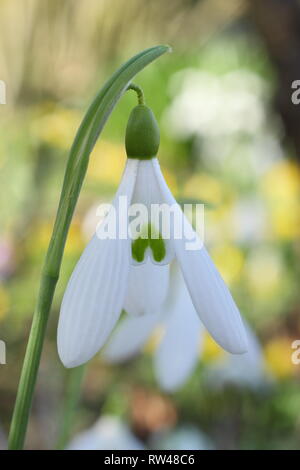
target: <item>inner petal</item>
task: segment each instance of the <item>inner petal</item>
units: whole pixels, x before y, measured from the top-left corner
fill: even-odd
[[[169,265],[155,265],[148,259],[145,263],[130,267],[128,287],[123,309],[129,314],[133,315],[154,314],[160,311],[162,305],[166,298],[169,285]]]
[[[156,214],[162,214],[158,211],[164,201],[155,174],[151,161],[148,160],[140,162],[130,209],[130,225],[132,240],[132,264],[137,265],[144,263],[149,259],[155,264],[169,264],[174,257],[173,247],[171,246],[169,234],[163,228],[162,216]]]

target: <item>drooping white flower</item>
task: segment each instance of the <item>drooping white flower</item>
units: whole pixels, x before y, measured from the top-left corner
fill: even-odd
[[[172,270],[169,291],[166,301],[162,305],[161,309],[152,313],[139,316],[127,315],[120,323],[112,335],[103,353],[105,359],[112,364],[124,361],[136,355],[141,349],[155,330],[159,329],[162,334],[154,356],[154,367],[157,380],[161,387],[167,391],[173,391],[184,384],[195,368],[202,350],[203,336],[203,327],[198,317],[179,269],[174,263]]]
[[[103,346],[120,316],[122,309],[135,315],[159,312],[168,292],[170,262],[175,259],[178,261],[193,305],[201,320],[212,336],[223,348],[232,353],[243,353],[247,348],[246,336],[239,312],[228,289],[200,240],[173,197],[162,175],[156,155],[158,144],[156,137],[155,145],[149,144],[149,128],[145,127],[144,111],[149,109],[139,104],[138,111],[142,113],[141,127],[133,125],[137,139],[145,139],[147,152],[143,154],[140,145],[126,145],[128,158],[122,180],[110,210],[101,227],[106,226],[112,214],[116,215],[116,220],[122,220],[122,227],[117,226],[114,238],[102,238],[95,234],[83,253],[69,281],[62,303],[58,329],[58,351],[61,359],[66,367],[75,367],[89,360]],[[174,237],[174,224],[171,223],[170,238],[162,237],[160,227],[155,225],[152,220],[143,226],[144,234],[132,240],[129,236],[124,236],[124,227],[126,234],[130,231],[129,214],[125,212],[121,203],[122,197],[126,197],[129,206],[141,202],[148,210],[153,204],[164,205],[173,208],[175,221],[177,215],[183,221],[182,237]],[[191,235],[199,248],[193,251],[187,246],[191,240]],[[134,147],[133,155],[127,150]]]

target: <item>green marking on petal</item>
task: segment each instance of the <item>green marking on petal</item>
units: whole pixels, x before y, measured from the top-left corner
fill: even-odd
[[[146,250],[149,246],[152,251],[153,259],[157,262],[161,262],[165,258],[166,254],[166,250],[165,243],[163,239],[161,234],[157,231],[155,227],[148,223],[148,226],[142,228],[142,236],[139,237],[132,242],[132,257],[138,262],[142,262],[144,259]]]
[[[152,250],[154,260],[157,262],[158,262],[162,261],[165,257],[166,253],[165,243],[163,239],[161,237],[157,239],[150,239],[149,245]]]
[[[144,260],[145,252],[149,244],[149,243],[148,239],[144,239],[140,237],[138,238],[132,242],[132,256],[137,262],[141,262]]]

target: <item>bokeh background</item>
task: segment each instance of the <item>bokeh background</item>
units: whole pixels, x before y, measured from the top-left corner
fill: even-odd
[[[157,0],[0,0],[0,77],[7,85],[7,105],[0,105],[0,337],[7,345],[7,365],[0,365],[0,442],[4,449],[33,311],[41,267],[53,225],[69,148],[86,109],[96,91],[116,67],[140,50],[156,44],[169,43],[174,52],[163,57],[140,74],[137,79],[160,123],[162,136],[160,161],[168,183],[178,199],[205,201],[206,242],[213,257],[257,339],[257,357],[252,370],[249,364],[232,380],[224,369],[218,380],[212,380],[210,371],[216,371],[224,354],[207,335],[195,371],[183,386],[173,392],[163,391],[155,378],[152,359],[156,340],[152,338],[140,355],[122,365],[108,366],[98,354],[88,365],[72,426],[72,436],[98,423],[84,439],[94,439],[94,446],[166,448],[267,449],[294,449],[300,447],[300,367],[291,363],[292,341],[300,339],[299,276],[299,152],[300,120],[298,107],[291,104],[291,80],[300,79],[300,17],[298,1],[194,0],[164,2]],[[47,334],[26,444],[28,448],[54,448],[68,416],[62,414],[71,379],[59,361],[56,349],[56,331],[60,302],[69,276],[91,234],[95,209],[99,202],[110,201],[117,187],[125,163],[124,131],[129,113],[136,100],[133,93],[127,93],[117,106],[94,150],[69,235]],[[264,373],[254,373],[258,366]]]

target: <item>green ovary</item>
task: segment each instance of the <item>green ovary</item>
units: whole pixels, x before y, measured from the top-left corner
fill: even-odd
[[[166,254],[166,250],[165,243],[160,233],[150,224],[141,231],[145,233],[136,239],[132,243],[132,257],[138,262],[142,262],[144,259],[146,250],[149,246],[152,251],[153,258],[157,263],[163,260]]]

